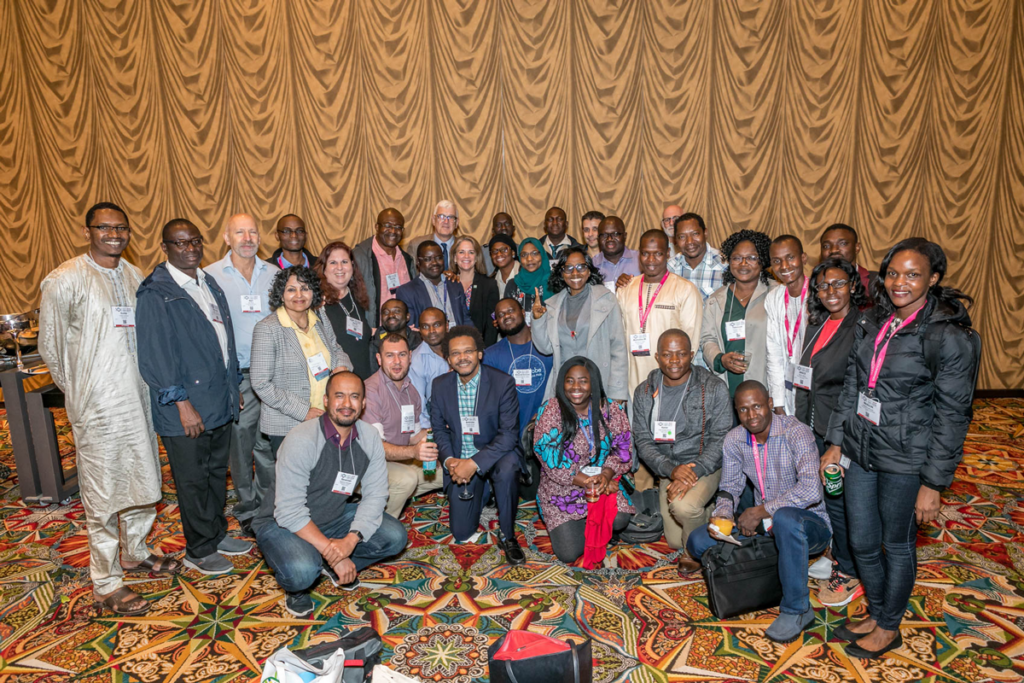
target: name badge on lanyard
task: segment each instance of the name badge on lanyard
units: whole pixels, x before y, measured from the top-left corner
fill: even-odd
[[[223,320],[218,306],[215,302],[208,305],[212,322],[223,324]]]
[[[889,344],[899,331],[908,325],[915,319],[922,309],[918,309],[913,314],[897,324],[895,314],[891,315],[885,325],[881,327],[875,341],[874,350],[869,370],[868,393],[859,393],[857,414],[876,426],[880,424],[881,412],[881,402],[874,397],[874,392],[887,352]],[[886,336],[886,332],[892,330],[883,345],[882,341]]]
[[[406,434],[414,433],[415,426],[414,406],[410,404],[403,404],[401,407],[401,433]]]
[[[255,294],[257,295],[241,295],[241,309],[243,313],[261,313],[261,295]]]
[[[128,306],[112,306],[111,311],[114,327],[135,327],[135,316],[134,307]]]
[[[388,289],[392,292],[400,286],[399,275],[396,273],[386,274],[386,285]]]
[[[362,322],[359,318],[351,316],[346,316],[346,330],[348,334],[354,337],[358,340],[362,340]]]
[[[725,324],[726,337],[728,341],[736,341],[745,339],[745,320],[739,320],[735,321],[727,322]]]
[[[675,442],[676,425],[676,421],[655,421],[654,426],[654,440],[657,442]]]
[[[813,375],[813,368],[802,365],[796,365],[794,369],[792,384],[796,387],[807,390],[811,390],[812,379]]]
[[[461,416],[461,421],[462,433],[465,435],[480,435],[479,417],[475,415],[471,416]]]
[[[532,386],[532,379],[533,373],[531,368],[525,368],[521,369],[513,369],[513,375],[516,386]]]
[[[330,374],[330,369],[327,364],[322,351],[307,359],[307,363],[311,372],[316,380],[320,381],[327,378]]]
[[[332,490],[335,493],[346,495],[352,495],[355,489],[358,479],[358,475],[338,471]]]
[[[876,426],[880,424],[881,406],[881,402],[874,398],[870,397],[863,393],[859,393],[858,398],[858,404],[857,415],[867,420]]]
[[[650,335],[647,333],[638,333],[630,335],[630,350],[633,356],[650,356]]]

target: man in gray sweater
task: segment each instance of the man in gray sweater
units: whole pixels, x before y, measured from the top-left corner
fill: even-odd
[[[691,365],[694,355],[688,335],[680,329],[668,329],[659,337],[656,354],[658,365],[635,390],[632,416],[633,438],[640,458],[660,481],[659,496],[667,543],[674,549],[684,547],[690,533],[707,523],[706,506],[718,490],[725,436],[732,427],[732,411],[727,385],[704,368]]]
[[[388,496],[388,477],[383,444],[375,427],[359,419],[365,405],[363,381],[355,374],[347,371],[333,374],[327,384],[324,404],[327,412],[319,418],[302,422],[287,434],[277,454],[276,480],[271,486],[252,525],[260,549],[286,595],[286,609],[295,616],[306,616],[315,610],[310,591],[322,573],[348,591],[358,587],[358,572],[372,564],[401,552],[407,545],[407,531],[401,523],[384,511]],[[358,503],[351,501],[357,487],[362,495]]]

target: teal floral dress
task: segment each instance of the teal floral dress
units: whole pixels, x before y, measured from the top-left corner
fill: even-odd
[[[541,471],[537,498],[543,519],[549,531],[568,521],[586,519],[587,507],[584,489],[571,483],[575,475],[588,465],[607,467],[621,476],[630,472],[632,459],[630,424],[626,412],[615,403],[608,401],[605,407],[605,420],[610,430],[601,430],[597,456],[593,458],[585,430],[592,433],[588,418],[583,418],[572,443],[562,444],[561,433],[562,423],[560,409],[556,398],[551,398],[540,408],[534,432],[534,451],[540,461]],[[633,515],[636,511],[620,480],[618,496],[618,511]]]

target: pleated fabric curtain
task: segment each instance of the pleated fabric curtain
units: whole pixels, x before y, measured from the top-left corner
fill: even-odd
[[[126,207],[135,230],[129,257],[146,272],[161,259],[159,229],[177,215],[194,220],[208,239],[207,262],[225,254],[219,231],[229,214],[253,213],[262,225],[266,255],[277,246],[272,227],[279,216],[293,212],[305,219],[313,251],[335,237],[354,243],[369,235],[378,210],[392,205],[406,214],[409,238],[428,231],[430,212],[441,197],[457,201],[463,232],[486,239],[494,212],[510,212],[522,236],[540,234],[544,210],[553,205],[564,207],[577,234],[580,214],[593,208],[623,217],[633,246],[643,230],[657,226],[665,204],[676,203],[705,215],[713,245],[739,227],[801,236],[815,258],[820,229],[836,220],[854,225],[862,235],[864,266],[875,267],[890,245],[914,234],[943,244],[952,263],[949,281],[978,299],[973,315],[986,343],[980,386],[1005,389],[1024,385],[1024,46],[1024,4],[1015,0],[640,0],[609,2],[574,0],[198,0],[179,4],[137,0],[21,0],[0,5],[0,312],[19,312],[37,306],[39,282],[51,268],[84,249],[83,213],[95,201],[112,200]]]

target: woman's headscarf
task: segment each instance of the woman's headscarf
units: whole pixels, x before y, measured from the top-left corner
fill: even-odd
[[[514,279],[520,291],[526,295],[534,295],[536,287],[542,290],[542,299],[546,300],[552,296],[552,292],[548,288],[547,284],[550,273],[550,263],[548,255],[541,241],[533,236],[525,239],[520,243],[518,251],[520,256],[520,268]],[[531,244],[537,248],[541,255],[541,265],[535,272],[528,272],[522,264],[522,249],[527,244]]]

